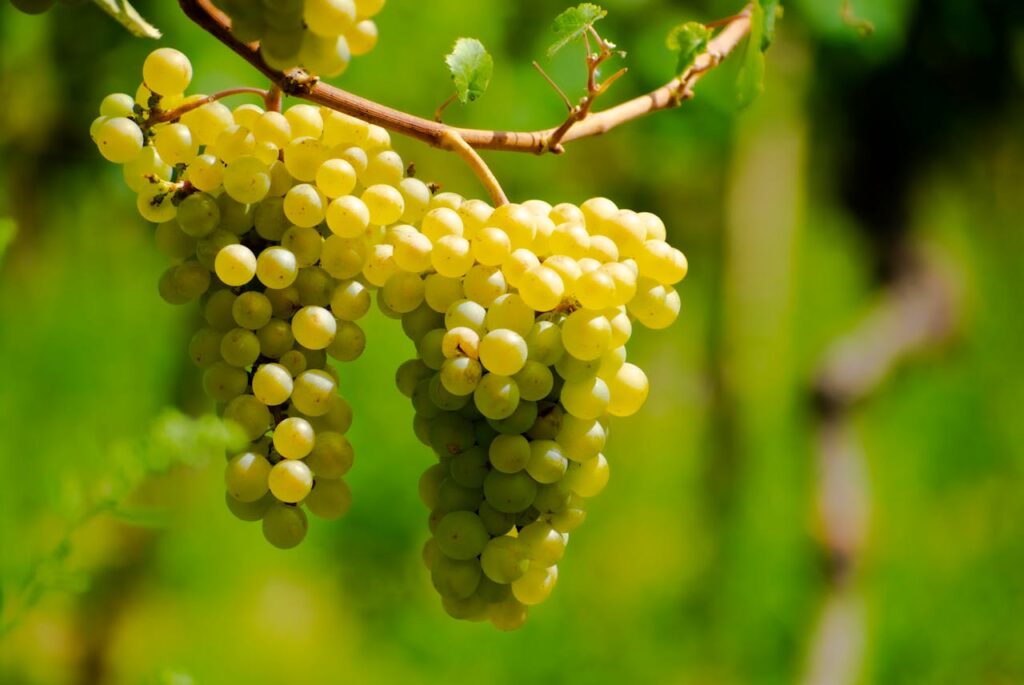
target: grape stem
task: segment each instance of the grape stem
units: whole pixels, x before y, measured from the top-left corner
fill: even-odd
[[[148,128],[157,124],[175,121],[185,114],[212,102],[231,96],[243,94],[255,94],[263,98],[268,110],[272,109],[273,95],[276,89],[277,95],[278,111],[280,107],[280,90],[275,88],[269,91],[263,89],[247,87],[241,87],[229,89],[207,96],[193,100],[171,110],[164,110],[154,109],[146,120],[142,122],[142,128]]]
[[[442,134],[440,148],[452,151],[459,155],[470,167],[487,190],[495,207],[510,203],[495,175],[477,152],[463,137],[457,129],[447,128]]]
[[[598,112],[587,111],[553,128],[534,131],[506,131],[454,127],[394,109],[322,82],[299,68],[283,72],[270,67],[260,56],[257,44],[244,43],[231,35],[229,18],[208,0],[178,0],[181,8],[190,19],[240,56],[267,77],[285,93],[382,127],[390,131],[419,140],[432,146],[457,152],[467,161],[486,186],[497,181],[477,153],[481,150],[515,151],[538,154],[563,152],[567,143],[604,133],[625,123],[657,111],[674,107],[693,97],[693,87],[703,74],[715,67],[738,46],[750,31],[751,13],[749,5],[730,19],[708,44],[707,50],[696,58],[694,67],[649,93]]]

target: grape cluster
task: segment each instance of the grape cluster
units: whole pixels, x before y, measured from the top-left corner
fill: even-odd
[[[678,315],[680,303],[673,286],[687,274],[686,257],[665,242],[665,225],[654,215],[618,209],[609,199],[594,198],[578,206],[535,201],[493,209],[480,201],[452,199],[446,206],[429,210],[417,230],[406,226],[385,249],[397,268],[381,290],[384,307],[402,314],[403,329],[416,346],[417,357],[400,366],[395,382],[415,408],[414,431],[439,459],[422,474],[419,487],[433,535],[422,553],[445,610],[456,619],[489,620],[501,629],[514,629],[525,621],[528,607],[542,602],[552,590],[570,533],[585,521],[585,499],[598,494],[608,482],[609,466],[603,453],[611,416],[628,416],[638,411],[648,396],[648,379],[641,369],[625,360],[633,320],[656,330],[670,325]]]
[[[372,19],[383,7],[385,0],[218,0],[217,4],[232,18],[231,30],[236,37],[246,42],[259,41],[262,58],[273,68],[283,71],[300,65],[316,75],[328,77],[338,76],[346,70],[352,56],[366,55],[376,45],[378,37],[377,27]]]
[[[203,387],[225,416],[242,426],[252,443],[247,451],[231,456],[225,474],[228,508],[242,520],[263,520],[263,533],[272,544],[285,549],[301,542],[307,530],[306,510],[324,519],[339,518],[349,507],[351,495],[342,478],[352,465],[353,449],[344,435],[353,420],[349,404],[337,394],[338,374],[327,358],[349,362],[364,352],[365,336],[357,321],[371,308],[371,289],[384,285],[394,266],[383,250],[386,225],[418,221],[431,204],[431,190],[416,178],[405,178],[402,159],[391,149],[387,131],[350,117],[307,105],[296,105],[283,114],[247,104],[232,110],[217,100],[182,114],[178,120],[148,125],[148,113],[128,94],[113,94],[104,99],[91,133],[104,158],[123,165],[124,180],[137,194],[137,207],[144,218],[155,223],[156,245],[175,262],[159,279],[159,294],[172,305],[201,301],[204,324],[190,341],[189,356],[203,371]],[[145,99],[157,112],[191,100],[182,94],[191,80],[191,65],[182,53],[162,47],[148,56],[143,68]]]

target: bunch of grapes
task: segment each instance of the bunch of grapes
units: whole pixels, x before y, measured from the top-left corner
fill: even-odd
[[[655,215],[618,209],[609,199],[593,198],[578,206],[534,201],[492,209],[481,201],[452,199],[446,206],[429,210],[418,230],[405,226],[388,249],[399,268],[382,289],[383,307],[401,313],[404,332],[416,345],[417,357],[399,367],[396,382],[415,407],[414,431],[439,459],[422,474],[419,487],[433,535],[422,553],[446,612],[459,619],[489,620],[501,629],[514,629],[525,621],[528,607],[542,602],[552,591],[569,536],[586,519],[585,499],[598,494],[608,482],[609,466],[603,453],[611,416],[628,416],[639,410],[648,395],[648,379],[641,369],[625,360],[634,320],[657,330],[674,322],[681,302],[672,286],[686,275],[686,257],[665,242],[665,226]]]
[[[327,77],[337,76],[345,71],[352,56],[360,56],[369,52],[377,44],[378,30],[372,18],[382,9],[385,0],[218,0],[217,4],[232,18],[231,28],[236,37],[246,42],[259,42],[261,55],[267,63],[275,69],[284,70],[300,65],[315,74]]]
[[[190,358],[203,369],[203,387],[225,417],[241,425],[252,442],[247,451],[231,456],[225,474],[228,508],[242,520],[262,520],[265,538],[278,547],[293,547],[304,538],[307,527],[306,510],[324,519],[338,518],[349,508],[351,495],[342,478],[352,465],[353,449],[344,435],[353,420],[349,404],[337,394],[338,374],[327,358],[350,362],[365,348],[365,336],[357,322],[371,308],[370,289],[384,285],[393,265],[381,252],[387,225],[420,220],[432,199],[428,186],[414,178],[404,178],[403,160],[391,150],[388,132],[360,120],[307,105],[296,105],[283,114],[247,104],[231,110],[219,101],[207,102],[174,120],[150,125],[149,112],[124,93],[105,97],[91,134],[104,158],[123,165],[125,182],[136,194],[141,215],[156,224],[155,242],[175,263],[159,278],[159,294],[172,305],[201,301],[204,323],[190,342]],[[191,79],[191,64],[182,53],[162,47],[145,59],[142,88],[154,112],[167,112],[167,103],[190,103],[183,94]]]

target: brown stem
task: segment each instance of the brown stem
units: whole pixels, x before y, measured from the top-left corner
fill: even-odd
[[[270,88],[267,90],[264,98],[266,110],[269,111],[281,112],[282,106],[283,93],[281,89],[276,83],[272,83]]]
[[[556,128],[526,132],[457,128],[402,112],[321,82],[299,69],[282,72],[273,69],[263,61],[256,48],[241,42],[231,35],[229,20],[207,0],[178,0],[187,16],[281,87],[285,93],[350,115],[437,147],[442,147],[446,131],[455,130],[467,144],[478,150],[496,150],[538,153],[553,151],[546,143]],[[673,95],[683,87],[692,87],[704,72],[697,72],[690,75],[686,74],[647,94],[594,114],[569,129],[562,142],[569,142],[602,133],[644,115],[677,105]],[[716,54],[720,60],[731,53],[750,31],[750,14],[747,8],[709,42],[707,53],[698,57],[697,64],[711,64],[709,54]]]
[[[212,102],[230,96],[242,94],[255,94],[264,98],[265,103],[269,103],[270,93],[264,89],[245,87],[239,87],[226,90],[188,102],[174,109],[164,111],[154,109],[151,115],[142,123],[144,129],[157,124],[173,121],[185,114]]]
[[[442,124],[442,119],[444,110],[456,99],[458,93],[453,93],[435,110],[434,117],[434,121]]]
[[[457,153],[470,167],[481,181],[487,190],[495,206],[505,205],[509,202],[498,180],[476,150],[465,141],[456,129],[447,129],[443,135],[443,142],[440,147]]]
[[[534,67],[559,95],[568,110],[572,110],[573,106],[567,95],[564,92],[558,85],[543,69],[537,61],[533,61],[532,64]]]

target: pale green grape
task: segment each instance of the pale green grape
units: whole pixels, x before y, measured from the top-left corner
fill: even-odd
[[[477,408],[486,418],[498,420],[511,416],[517,407],[520,399],[518,387],[513,379],[507,376],[493,373],[488,373],[482,377],[473,394],[474,402]]]
[[[282,404],[290,397],[294,387],[292,375],[282,364],[262,364],[256,370],[253,376],[252,385],[253,393],[258,400],[268,406],[274,406]]]
[[[225,503],[230,512],[237,518],[242,521],[251,522],[258,521],[262,519],[272,504],[276,501],[270,493],[268,492],[262,497],[254,502],[242,502],[236,499],[226,492],[225,495]]]
[[[447,277],[438,273],[428,275],[424,280],[424,300],[433,311],[444,314],[451,305],[460,300],[464,299],[464,292],[460,281],[454,277]]]
[[[361,56],[366,54],[374,48],[378,40],[378,30],[376,24],[369,19],[365,19],[356,23],[346,35],[352,56]]]
[[[272,466],[263,455],[252,452],[246,452],[233,457],[229,462],[225,471],[225,483],[228,493],[235,499],[242,502],[254,502],[264,496],[268,490],[268,481]]]
[[[436,558],[431,567],[431,580],[438,593],[444,598],[466,599],[472,595],[478,587],[481,576],[481,567],[479,562],[474,559],[457,560],[440,553]]]
[[[608,387],[604,381],[597,377],[576,381],[567,381],[562,388],[560,398],[561,403],[570,414],[585,419],[595,419],[600,417],[607,407],[610,398]]]
[[[446,390],[451,393],[458,396],[467,396],[473,393],[482,378],[483,372],[481,364],[475,359],[468,357],[462,356],[444,360],[440,370],[440,380]]]
[[[609,348],[611,344],[612,332],[611,325],[606,317],[599,312],[592,312],[581,308],[569,315],[563,323],[562,328],[562,339],[566,352],[576,358],[585,361],[597,359],[603,355]]]
[[[299,181],[305,183],[310,183],[315,181],[317,171],[327,158],[328,151],[325,145],[316,138],[308,136],[301,136],[293,139],[283,150],[283,161],[290,174]]]
[[[249,366],[256,361],[260,352],[260,344],[258,339],[252,331],[242,328],[235,328],[224,334],[221,343],[221,355],[225,362],[237,367],[244,368]]]
[[[474,359],[479,357],[480,336],[471,328],[460,326],[451,329],[446,332],[442,341],[442,353],[446,359],[450,359],[461,356],[465,356]]]
[[[172,165],[183,164],[189,161],[198,154],[199,142],[193,138],[191,130],[183,124],[177,123],[162,125],[156,129],[152,141],[162,160]]]
[[[513,377],[519,389],[521,399],[535,402],[544,398],[552,391],[554,384],[554,377],[549,367],[536,361],[528,360],[523,366]]]
[[[468,299],[463,299],[452,303],[445,312],[444,323],[449,330],[458,327],[468,327],[480,335],[487,333],[485,323],[487,311],[481,304]]]
[[[368,158],[367,168],[360,178],[361,183],[367,187],[379,184],[397,187],[403,178],[405,166],[400,156],[392,150],[384,150],[376,153]]]
[[[141,130],[135,122],[125,117],[113,117],[105,120],[98,128],[95,135],[95,141],[101,154],[109,161],[120,164],[128,163],[139,156],[143,148],[144,138]]]
[[[401,217],[405,209],[403,196],[397,189],[389,185],[378,184],[369,186],[362,194],[361,199],[368,209],[371,223],[380,226],[390,225],[398,221]]]
[[[565,292],[565,286],[559,274],[548,266],[540,265],[527,270],[522,276],[519,285],[519,294],[527,305],[538,312],[549,311],[558,306]]]
[[[308,521],[305,513],[301,508],[280,503],[275,503],[270,506],[264,515],[262,523],[262,531],[265,538],[270,544],[281,549],[287,549],[295,547],[305,538],[308,528]]]
[[[282,148],[290,142],[292,135],[291,125],[282,113],[274,111],[267,111],[259,116],[252,129],[253,134],[257,142],[269,142],[278,148]]]
[[[231,286],[241,286],[249,282],[257,272],[257,259],[249,248],[238,244],[225,246],[219,251],[215,260],[215,269],[217,277],[225,284]]]
[[[273,444],[276,451],[287,460],[299,460],[307,456],[313,448],[315,443],[315,432],[307,420],[297,417],[289,417],[280,422],[276,427],[273,436]]]
[[[367,314],[371,305],[370,292],[364,284],[355,280],[350,280],[339,284],[335,289],[330,302],[330,308],[335,317],[343,321],[357,321]]]
[[[370,212],[368,207],[360,198],[349,195],[344,195],[334,200],[328,205],[325,216],[328,227],[334,234],[343,238],[356,238],[362,236],[367,230],[370,223]]]
[[[464,278],[463,287],[467,298],[476,302],[485,307],[489,307],[496,298],[507,292],[507,284],[500,269],[493,267],[477,264],[471,268]]]
[[[254,396],[242,394],[231,400],[224,409],[223,415],[225,419],[231,420],[241,426],[250,442],[256,440],[263,436],[270,427],[272,420],[270,412],[264,404]]]
[[[649,393],[649,383],[645,373],[638,367],[630,363],[623,363],[613,377],[608,380],[610,399],[607,409],[609,414],[620,417],[633,415],[642,407]]]
[[[214,231],[220,223],[220,209],[216,199],[205,193],[195,193],[187,197],[179,203],[176,215],[179,226],[186,234],[197,238],[205,236]]]
[[[154,233],[154,240],[159,250],[166,256],[174,260],[181,260],[195,253],[196,239],[186,234],[181,230],[176,221],[169,221],[158,225]]]
[[[432,244],[428,238],[414,229],[399,233],[394,242],[394,258],[397,265],[401,270],[414,274],[422,273],[431,267]]]
[[[507,329],[500,328],[491,330],[480,340],[479,347],[480,361],[487,370],[494,374],[505,376],[511,376],[519,372],[523,367],[527,359],[527,345],[523,337],[514,331]]]
[[[361,356],[366,346],[366,337],[361,327],[354,322],[340,320],[337,324],[337,330],[334,338],[330,345],[326,348],[326,352],[333,358],[345,362],[353,361]]]
[[[145,146],[139,155],[124,165],[123,170],[123,178],[130,189],[137,193],[141,193],[145,188],[152,184],[171,180],[173,173],[173,168],[161,159],[154,146]]]
[[[339,432],[325,431],[317,433],[316,442],[313,449],[305,460],[307,464],[318,479],[337,479],[342,477],[351,469],[354,459],[354,452],[350,441]]]
[[[535,440],[530,443],[530,459],[526,467],[527,472],[533,479],[542,484],[554,483],[561,479],[568,467],[568,461],[562,452],[561,448],[557,442],[550,440]]]
[[[604,447],[607,436],[604,426],[597,419],[583,419],[569,414],[563,416],[556,437],[557,442],[561,445],[564,455],[573,461],[582,462],[592,459],[598,455]]]
[[[191,338],[189,346],[189,355],[193,362],[201,368],[205,368],[220,360],[220,340],[223,334],[210,328],[201,328]]]
[[[562,357],[564,353],[561,327],[548,320],[537,320],[526,337],[528,349],[528,359],[549,366],[556,364]]]
[[[233,315],[233,307],[237,296],[229,290],[223,289],[211,293],[205,302],[203,309],[203,316],[206,322],[214,329],[223,332],[236,327]]]
[[[257,258],[255,273],[260,282],[268,288],[277,289],[282,289],[291,285],[297,277],[298,273],[297,261],[293,253],[284,248],[275,246],[264,249]]]
[[[411,359],[401,364],[396,371],[396,385],[401,393],[407,397],[411,397],[416,386],[419,382],[432,376],[432,370],[427,367],[420,359]]]
[[[201,191],[214,192],[220,188],[223,181],[225,166],[214,156],[207,153],[194,157],[189,163],[186,174],[186,179]]]
[[[482,552],[490,537],[478,515],[469,511],[452,511],[444,516],[439,522],[435,535],[440,549],[445,556],[457,560],[468,560],[474,558]]]
[[[184,54],[171,48],[158,48],[148,55],[143,65],[143,79],[147,86],[154,92],[163,95],[171,95],[183,93],[191,81],[192,77],[192,67],[190,62]]]
[[[404,271],[398,271],[389,277],[381,291],[381,296],[389,308],[398,313],[402,314],[410,312],[420,306],[424,298],[424,286],[423,279],[417,274]]]
[[[278,359],[291,350],[294,344],[294,337],[289,323],[279,318],[272,318],[267,324],[256,331],[260,343],[262,355],[272,359]]]
[[[416,178],[408,177],[402,179],[398,186],[404,200],[405,209],[400,220],[411,224],[416,224],[420,222],[425,214],[430,201],[431,195],[430,187],[422,181]]]
[[[593,497],[600,493],[607,484],[609,477],[609,470],[608,463],[603,454],[599,454],[597,457],[583,462],[573,462],[567,472],[566,477],[566,484],[577,494],[582,497]]]
[[[315,178],[316,186],[329,198],[333,199],[348,195],[355,187],[357,180],[357,172],[349,162],[343,159],[334,158],[326,160],[318,169]]]
[[[638,281],[636,295],[627,305],[628,311],[632,315],[645,326],[652,329],[663,329],[672,324],[678,315],[680,308],[680,299],[678,293],[670,286],[662,285],[651,279],[643,278]]]
[[[393,259],[393,246],[389,244],[375,244],[369,249],[366,261],[363,267],[363,275],[369,284],[378,287],[383,287],[390,277],[399,270]]]
[[[235,322],[240,326],[247,329],[254,330],[261,328],[270,322],[272,315],[272,306],[269,299],[263,294],[255,291],[249,291],[239,295],[232,303],[232,315]]]
[[[337,389],[337,385],[333,377],[324,371],[318,370],[308,370],[299,374],[294,380],[291,398],[293,406],[307,416],[314,417],[326,414]]]
[[[454,481],[463,487],[480,488],[489,470],[487,454],[480,447],[472,447],[453,456],[449,462],[450,474]]]
[[[291,188],[284,197],[283,209],[288,220],[299,227],[312,227],[317,225],[325,219],[326,204],[325,199],[320,193],[315,186],[308,183],[301,183]]]
[[[505,513],[516,513],[524,511],[533,503],[537,493],[537,483],[524,470],[513,473],[503,473],[494,469],[486,477],[483,486],[484,495],[487,501],[495,510]]]
[[[491,465],[500,472],[509,474],[521,471],[526,467],[530,460],[531,450],[529,441],[521,435],[515,434],[502,434],[495,437],[490,445],[488,453]]]
[[[501,536],[489,540],[481,553],[480,564],[483,573],[494,582],[502,584],[508,584],[521,577],[529,567],[529,562],[525,545],[517,537]]]
[[[435,371],[439,371],[444,362],[445,358],[442,350],[443,342],[446,332],[444,329],[434,329],[427,332],[416,344],[417,354],[429,368]]]
[[[512,592],[515,598],[524,605],[530,606],[540,604],[549,597],[558,579],[557,566],[546,567],[542,564],[533,563],[523,575],[511,583]]]
[[[324,520],[335,520],[347,513],[351,506],[352,498],[351,490],[345,482],[339,479],[324,479],[319,477],[315,479],[313,487],[303,501],[311,513]]]

